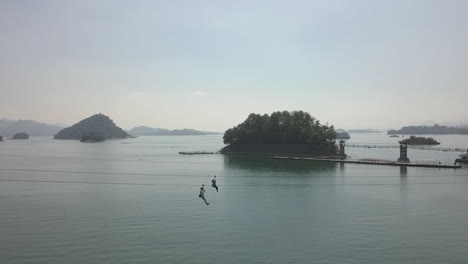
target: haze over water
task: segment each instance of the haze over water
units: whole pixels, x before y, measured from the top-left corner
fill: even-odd
[[[0,3],[0,118],[26,119],[71,125],[93,114],[103,113],[113,118],[118,125],[127,129],[142,125],[172,129],[184,127],[210,131],[223,131],[241,122],[251,113],[262,114],[285,110],[304,110],[320,120],[344,129],[363,128],[387,129],[424,123],[428,120],[456,125],[468,124],[466,100],[468,57],[468,2],[456,0],[394,0],[390,1],[356,0],[305,1],[301,0],[275,1],[266,0],[208,1],[121,0],[79,1],[28,1],[4,0]]]
[[[144,137],[93,144],[38,138],[27,141],[4,141],[0,147],[0,263],[297,263],[465,263],[468,259],[466,244],[468,225],[468,175],[467,170],[411,168],[402,171],[399,167],[344,165],[295,161],[280,161],[265,157],[247,157],[215,155],[178,156],[177,151],[202,150],[215,151],[222,147],[221,135],[208,136]],[[366,158],[370,153],[381,158],[397,159],[398,149],[346,149],[353,158]],[[410,150],[409,157],[413,160],[429,159],[453,161],[458,153]],[[353,134],[349,143],[359,143],[386,144],[394,140],[383,134],[364,135]],[[455,141],[467,146],[468,136],[444,136],[443,142]],[[211,203],[207,207],[198,197],[199,185],[207,185],[206,199]],[[219,193],[210,187],[211,177],[217,174]]]

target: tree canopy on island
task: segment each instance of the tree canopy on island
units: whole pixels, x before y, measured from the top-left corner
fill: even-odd
[[[313,117],[308,113],[303,111],[277,111],[270,115],[266,114],[263,115],[251,113],[244,122],[226,131],[223,138],[225,144],[321,144],[330,142],[336,139],[336,134],[333,125],[324,125],[318,120]]]
[[[29,135],[27,133],[21,132],[22,133],[17,133],[11,138],[14,139],[29,139]]]
[[[102,132],[96,131],[89,131],[89,132],[83,135],[82,136],[80,140],[82,142],[100,142],[105,141],[105,137]]]

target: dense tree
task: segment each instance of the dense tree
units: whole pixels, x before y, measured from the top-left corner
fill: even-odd
[[[80,141],[83,142],[100,142],[105,141],[105,137],[103,133],[99,131],[90,131],[83,135],[82,134]]]
[[[244,122],[226,131],[223,138],[225,144],[320,144],[330,142],[336,138],[336,134],[333,126],[323,125],[308,113],[303,111],[278,111],[270,115],[250,114]]]

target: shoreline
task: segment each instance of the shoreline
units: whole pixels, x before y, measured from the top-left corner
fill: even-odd
[[[269,156],[288,155],[292,155],[306,157],[333,157],[337,158],[341,156],[338,155],[337,147],[333,144],[325,145],[299,144],[238,144],[236,145],[230,145],[226,146],[219,151],[220,154],[227,155],[254,155]]]

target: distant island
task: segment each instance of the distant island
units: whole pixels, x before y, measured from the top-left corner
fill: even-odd
[[[129,135],[122,129],[114,124],[114,123],[108,116],[101,114],[96,114],[81,121],[68,128],[64,128],[55,135],[54,139],[69,139],[82,140],[83,137],[91,136],[91,140],[95,135],[102,135],[106,139],[121,139],[128,138]]]
[[[398,130],[390,130],[386,133],[390,135],[395,134],[406,135],[429,134],[439,135],[448,134],[458,134],[467,135],[468,133],[468,128],[452,127],[442,126],[435,124],[437,125],[431,126],[405,126]]]
[[[374,129],[351,129],[347,131],[350,133],[381,133],[381,131]]]
[[[348,133],[343,129],[335,129],[336,135],[336,139],[349,139],[351,138],[349,133]]]
[[[323,125],[308,113],[301,111],[285,111],[281,112],[277,111],[270,115],[250,114],[244,122],[226,131],[223,137],[224,143],[228,145],[220,151],[223,154],[237,154],[284,155],[325,156],[332,156],[337,154],[337,150],[335,144],[336,133],[333,126]]]
[[[336,135],[336,139],[350,139],[350,134],[344,131],[338,132],[337,130]]]
[[[159,128],[153,128],[145,126],[137,126],[139,127],[135,127],[128,131],[129,134],[137,136],[137,135],[144,136],[154,136],[181,135],[205,135],[218,134],[220,133],[211,132],[207,132],[191,129],[183,128],[185,129],[176,129],[172,130]]]
[[[29,135],[27,133],[21,132],[22,133],[17,133],[10,139],[18,140],[22,140],[29,139]]]
[[[0,137],[0,142],[4,141],[3,140],[3,137],[1,135]]]
[[[29,136],[34,137],[54,136],[58,132],[64,127],[57,125],[52,125],[38,122],[31,120],[14,120],[0,119],[0,135],[7,137],[13,137],[17,133],[22,132],[26,132]]]

